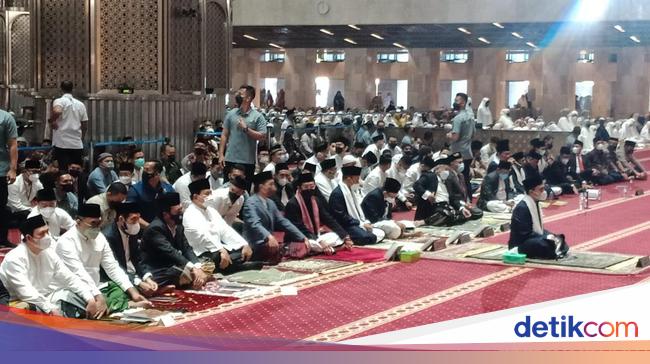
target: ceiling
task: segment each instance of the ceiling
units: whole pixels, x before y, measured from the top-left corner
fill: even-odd
[[[487,47],[517,49],[525,49],[531,47],[525,44],[531,41],[535,46],[544,47],[550,45],[555,40],[561,38],[580,48],[589,47],[617,47],[650,46],[650,21],[612,23],[601,22],[593,23],[502,23],[503,29],[491,24],[420,24],[398,25],[362,25],[359,31],[346,25],[317,26],[234,26],[233,43],[234,48],[273,48],[268,43],[273,43],[283,48],[394,48],[393,43],[398,43],[407,48],[468,48]],[[633,35],[639,38],[640,43],[636,43],[629,38]],[[624,33],[614,29],[615,24],[623,27]],[[457,29],[461,27],[466,29],[472,34],[465,34]],[[511,32],[519,33],[524,39],[517,39]],[[244,38],[245,33],[258,39],[254,40]],[[330,35],[320,32],[324,28],[335,35]],[[381,36],[383,40],[372,37],[371,32]],[[479,37],[485,38],[490,44],[479,41]],[[357,43],[353,44],[344,41],[345,37]]]

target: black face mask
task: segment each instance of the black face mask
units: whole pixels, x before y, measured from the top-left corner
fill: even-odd
[[[384,133],[382,132],[386,129],[383,127],[378,127],[377,130],[377,132],[382,133]]]
[[[243,97],[240,95],[236,95],[235,98],[235,102],[238,107],[242,107],[241,106],[243,102]]]
[[[76,170],[69,170],[68,172],[72,177],[77,178],[80,176],[81,172],[82,171]]]
[[[151,179],[154,178],[155,175],[152,173],[143,172],[142,175],[142,179],[143,183],[148,184]]]
[[[337,147],[336,149],[336,153],[338,154],[342,154],[344,152],[344,148]]]
[[[181,224],[182,222],[182,214],[176,215],[170,214],[171,219],[177,224]]]
[[[458,103],[454,103],[453,106],[453,110],[458,111],[460,111],[460,105]]]
[[[397,147],[397,143],[389,143],[389,147],[392,149],[395,149]]]
[[[62,191],[67,193],[72,192],[74,192],[74,186],[71,184],[67,185],[62,185],[61,187]]]
[[[108,201],[108,205],[110,209],[115,210],[116,210],[119,205],[121,205],[121,203],[120,202],[116,202]]]
[[[486,101],[485,106],[488,107],[489,107],[490,103],[490,101]]]
[[[302,190],[301,193],[304,199],[312,199],[310,198],[314,196],[314,190]]]
[[[175,155],[171,155],[167,157],[167,161],[170,163],[174,162],[176,160],[176,156]]]
[[[233,203],[238,200],[240,196],[232,192],[228,192],[230,193],[228,195],[231,202],[232,203]]]

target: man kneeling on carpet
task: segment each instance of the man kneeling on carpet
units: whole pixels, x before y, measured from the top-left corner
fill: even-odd
[[[190,286],[196,290],[200,290],[208,280],[208,276],[198,258],[187,241],[182,223],[183,217],[180,196],[177,192],[160,194],[156,199],[159,215],[144,231],[142,236],[141,251],[143,263],[152,274],[152,278],[160,286],[174,285],[178,288],[184,288]]]
[[[261,264],[249,264],[253,251],[244,238],[225,222],[219,213],[213,208],[206,204],[211,199],[212,191],[208,179],[200,179],[189,184],[191,203],[184,212],[183,221],[184,233],[189,244],[193,249],[195,254],[200,257],[206,258],[214,263],[217,270],[226,273],[230,273],[253,268],[261,269]]]
[[[71,272],[81,281],[90,287],[92,293],[98,301],[104,300],[108,308],[108,314],[122,311],[130,307],[150,307],[151,303],[134,287],[125,271],[120,267],[106,239],[100,230],[101,220],[101,213],[99,205],[91,204],[81,204],[79,208],[76,226],[69,230],[59,238],[56,247],[56,252]],[[100,269],[102,268],[111,281],[100,283]],[[57,288],[66,288],[64,285]]]
[[[285,232],[284,241],[288,248],[291,256],[299,257],[306,255],[310,248],[310,244],[306,236],[286,218],[282,215],[271,198],[276,192],[276,186],[272,173],[268,171],[257,174],[252,178],[256,193],[245,201],[243,212],[244,232],[244,239],[252,244],[253,252],[253,259],[277,264],[281,259],[283,252],[281,244],[272,233],[279,230]]]
[[[316,184],[312,173],[306,173],[299,176],[297,193],[287,204],[285,210],[286,217],[309,239],[310,245],[309,253],[316,254],[323,253],[327,255],[331,255],[335,252],[335,248],[343,246],[347,249],[351,249],[353,245],[351,238],[345,230],[332,216],[329,210],[329,207],[325,199],[316,188]],[[325,232],[323,228],[326,226],[333,232]]]
[[[509,243],[509,249],[517,248],[517,252],[521,254],[526,254],[528,258],[543,259],[556,259],[564,257],[568,253],[569,247],[566,243],[563,234],[557,235],[544,230],[541,211],[538,203],[547,199],[547,193],[545,189],[544,182],[538,174],[533,175],[528,176],[524,183],[526,194],[513,210]]]
[[[359,182],[361,171],[361,167],[351,166],[342,167],[343,178],[342,182],[335,188],[330,197],[329,201],[329,205],[334,217],[337,221],[348,233],[355,244],[360,245],[369,245],[377,243],[383,240],[385,236],[385,232],[381,229],[375,228],[365,216],[361,206],[362,198]]]
[[[414,224],[412,221],[403,221],[397,222],[392,219],[392,212],[396,202],[396,198],[401,188],[401,184],[396,180],[392,178],[386,178],[383,187],[375,189],[367,194],[363,200],[361,206],[365,216],[375,227],[384,231],[388,239],[397,239],[406,234],[407,227],[413,229],[418,225],[424,224],[422,222]]]
[[[82,281],[69,270],[50,246],[53,240],[49,233],[49,229],[41,214],[26,219],[19,228],[23,236],[23,243],[19,245],[8,253],[0,266],[0,304],[7,304],[19,308],[23,307],[28,309],[53,315],[77,318],[100,318],[107,310],[106,304],[102,297],[99,293],[96,300],[89,286]],[[63,287],[59,290],[52,288],[56,286]]]

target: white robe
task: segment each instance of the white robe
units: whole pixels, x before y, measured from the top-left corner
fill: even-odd
[[[366,224],[371,224],[366,218],[363,211],[361,204],[362,199],[360,195],[357,191],[351,191],[345,183],[340,185],[345,201],[348,214],[353,218],[359,221],[361,229]],[[382,229],[373,225],[373,229],[372,233],[377,237],[377,243],[383,240],[386,234]]]
[[[56,287],[64,287],[83,298],[87,302],[93,299],[91,289],[74,275],[65,265],[56,253],[53,248],[48,248],[38,254],[34,254],[25,243],[21,243],[7,254],[0,266],[0,279],[9,293],[12,300],[19,300],[36,306],[48,314],[55,306],[50,297],[56,291]]]
[[[61,234],[61,230],[67,231],[71,229],[75,226],[75,222],[69,214],[65,211],[57,207],[53,215],[49,218],[43,217],[49,229],[49,232],[53,239],[58,239]],[[28,218],[40,215],[39,207],[34,207],[28,216]]]
[[[485,105],[488,100],[489,102],[489,98],[483,98],[483,99],[477,110],[477,123],[483,124],[483,128],[488,128],[492,126],[493,122],[493,117],[491,112],[488,106]]]
[[[420,163],[416,163],[409,167],[406,173],[405,179],[402,185],[402,189],[408,194],[410,194],[414,192],[413,186],[415,182],[419,179],[421,174],[420,167]]]
[[[230,189],[227,187],[223,187],[216,190],[212,193],[212,199],[207,201],[206,200],[206,205],[213,208],[221,215],[228,225],[232,225],[237,219],[243,206],[245,198],[242,194],[234,203],[230,201],[229,194]]]
[[[315,178],[315,182],[319,190],[327,202],[331,194],[335,188],[339,185],[339,181],[335,177],[334,179],[330,179],[322,173],[318,173]]]
[[[224,220],[214,208],[210,207],[203,209],[193,203],[185,210],[183,217],[183,224],[185,236],[189,244],[193,249],[194,253],[198,256],[206,252],[216,252],[224,247],[228,252],[242,248],[248,244],[244,238],[240,235],[229,225]]]
[[[385,182],[386,178],[386,173],[377,165],[368,175],[365,179],[363,184],[362,191],[362,195],[365,196],[371,192],[378,188],[382,188]]]
[[[27,185],[24,180],[24,174],[21,174],[16,177],[15,182],[7,186],[8,192],[8,196],[7,205],[12,212],[16,212],[28,210],[32,210],[31,201],[35,198],[38,191],[43,188],[41,182],[37,181]]]

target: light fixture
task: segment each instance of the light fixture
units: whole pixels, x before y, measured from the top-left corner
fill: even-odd
[[[333,36],[334,34],[334,33],[326,29],[320,29],[320,33],[321,32],[328,35]]]
[[[281,49],[282,47],[274,43],[269,43],[270,46]]]
[[[635,42],[638,43],[640,43],[641,42],[639,38],[636,36],[630,36],[630,39]]]
[[[523,39],[524,37],[518,33],[516,32],[515,32],[510,33],[515,37],[519,39]]]
[[[356,46],[357,42],[353,41],[353,40],[348,38],[344,38],[344,41],[351,44],[355,44]]]
[[[483,37],[479,37],[478,40],[486,44],[490,44],[492,43]]]
[[[406,47],[398,43],[393,43],[393,45],[399,48],[405,49]]]
[[[244,37],[251,40],[257,41],[258,39],[250,35],[246,34],[244,34],[243,37]]]
[[[456,29],[459,30],[461,32],[469,35],[472,34],[470,31],[462,27],[460,27]]]
[[[349,27],[356,30],[360,30],[360,29],[359,27],[355,25],[349,24],[348,27]]]
[[[381,36],[377,34],[373,33],[370,34],[370,35],[375,38],[380,40],[384,40],[385,39]]]
[[[232,44],[233,45],[237,45],[237,43],[233,41]]]
[[[625,33],[626,32],[624,28],[620,25],[615,25],[614,28],[618,31],[622,33]]]
[[[495,23],[491,23],[496,27],[502,29],[506,28],[501,24],[497,22],[493,22]]]
[[[527,42],[526,44],[531,47],[533,48],[537,48],[537,47],[534,43],[530,42]]]

